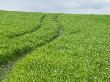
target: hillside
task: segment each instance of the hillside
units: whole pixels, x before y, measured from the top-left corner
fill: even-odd
[[[110,82],[110,36],[109,38],[110,32],[110,16],[108,15],[81,15],[73,14],[75,15],[65,14],[60,14],[38,13],[34,13],[16,12],[4,11],[0,11],[0,78],[1,82]]]

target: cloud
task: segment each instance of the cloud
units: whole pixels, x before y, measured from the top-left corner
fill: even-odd
[[[89,13],[96,14],[94,13],[99,14],[110,14],[110,0],[0,0],[0,9],[3,10],[8,10],[23,11],[30,11],[45,12],[56,12],[71,13]]]

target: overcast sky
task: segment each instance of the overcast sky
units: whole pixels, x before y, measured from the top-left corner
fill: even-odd
[[[34,12],[32,11],[39,12],[54,12],[69,13],[80,13],[78,14],[82,13],[99,14],[110,14],[110,0],[0,0],[0,10],[9,10],[13,11],[11,10],[18,11],[26,11],[30,12],[30,11]]]

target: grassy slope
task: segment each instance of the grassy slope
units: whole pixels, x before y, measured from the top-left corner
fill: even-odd
[[[38,23],[38,29],[35,31],[31,31],[31,28],[35,28],[35,25],[31,26],[31,22],[30,23],[30,27],[27,32],[27,29],[22,29],[27,27],[22,27],[18,32],[14,27],[11,28],[15,30],[11,32],[13,38],[7,37],[8,34],[10,37],[10,31],[4,34],[3,34],[5,30],[4,29],[0,24],[2,30],[3,30],[1,34],[2,34],[4,35],[0,35],[1,39],[0,49],[5,49],[4,44],[3,46],[4,41],[10,41],[5,44],[9,47],[9,52],[7,49],[7,54],[5,53],[0,55],[0,61],[4,63],[9,61],[17,56],[30,51],[34,51],[32,53],[24,57],[16,62],[16,63],[11,70],[5,77],[3,81],[4,82],[33,82],[31,81],[38,82],[90,82],[109,82],[110,80],[110,49],[110,36],[109,38],[110,32],[110,25],[108,21],[110,20],[110,16],[86,15],[75,15],[53,14],[44,14],[40,13],[37,16],[30,13],[30,14],[34,20],[32,19],[29,20],[36,24],[35,20],[39,21],[43,18],[41,25]],[[10,14],[14,13],[14,15],[18,15],[20,19],[20,21],[18,20],[14,23],[12,24],[19,24],[24,22],[25,21],[21,21],[21,17],[27,18],[22,14],[26,14],[28,14],[29,13],[25,13],[19,14],[21,13],[9,12],[10,13],[5,12],[2,14],[7,13],[6,15],[9,15],[8,18],[10,18],[10,17],[9,13]],[[25,25],[28,26],[28,22],[25,22]],[[33,14],[37,14],[39,13],[35,13]],[[6,23],[10,23],[8,22],[6,21]],[[2,38],[6,37],[6,39]],[[11,26],[13,25],[8,25]],[[17,32],[17,37],[16,35]]]

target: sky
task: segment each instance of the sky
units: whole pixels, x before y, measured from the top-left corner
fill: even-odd
[[[82,14],[110,14],[110,0],[0,0],[0,10],[18,11],[34,12],[44,12],[61,13]]]

